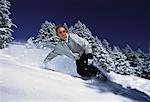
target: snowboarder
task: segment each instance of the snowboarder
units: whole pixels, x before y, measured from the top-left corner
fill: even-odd
[[[92,65],[93,58],[92,51],[91,47],[87,40],[78,36],[77,34],[69,33],[67,29],[66,29],[64,25],[59,25],[55,28],[56,34],[60,40],[57,44],[57,45],[51,53],[45,58],[44,63],[45,64],[58,55],[65,55],[76,60],[77,72],[80,75],[85,78],[94,77],[98,78],[107,79],[104,75],[102,75],[101,71],[99,69]]]

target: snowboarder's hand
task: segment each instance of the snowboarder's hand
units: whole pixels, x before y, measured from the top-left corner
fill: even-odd
[[[88,59],[88,65],[94,64],[93,63],[93,59]]]
[[[88,59],[93,59],[93,54],[92,53],[88,53],[87,56]]]
[[[90,54],[87,54],[88,65],[89,65],[93,64],[93,57],[92,53],[88,53]]]

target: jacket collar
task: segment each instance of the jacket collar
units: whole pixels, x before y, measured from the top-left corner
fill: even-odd
[[[67,39],[66,37],[65,42],[68,42],[69,38],[69,32],[67,35]]]

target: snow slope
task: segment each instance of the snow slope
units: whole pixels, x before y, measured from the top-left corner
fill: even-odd
[[[104,82],[99,81],[95,80],[90,80],[86,81],[79,78],[72,76],[79,76],[76,71],[76,66],[74,61],[65,56],[58,56],[48,64],[49,68],[57,71],[42,69],[42,63],[47,54],[52,50],[50,49],[28,49],[23,45],[17,45],[13,44],[8,48],[0,50],[0,102],[101,102],[99,101],[108,102],[133,102],[137,101],[142,102],[150,102],[150,81],[145,79],[139,78],[132,76],[126,76],[118,75],[114,73],[110,73],[111,78],[112,76],[112,81]]]

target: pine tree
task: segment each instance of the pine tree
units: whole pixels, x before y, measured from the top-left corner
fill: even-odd
[[[135,52],[135,50],[134,52],[128,44],[124,50],[123,51],[123,55],[124,53],[127,57],[127,59],[125,60],[129,61],[131,67],[133,67],[133,71],[131,72],[135,72],[134,75],[141,77],[142,71],[142,64],[140,60]]]
[[[41,26],[41,30],[40,28],[39,33],[36,40],[40,43],[43,42],[50,42],[48,41],[52,42],[55,42],[55,38],[56,34],[55,29],[55,24],[47,21],[47,19]]]
[[[69,29],[67,23],[66,22],[63,24],[65,28],[69,31]]]
[[[146,66],[143,73],[143,77],[149,79],[150,79],[150,53],[147,54],[146,63],[145,62]]]
[[[137,53],[136,53],[139,59],[140,63],[144,64],[143,65],[143,68],[145,66],[144,63],[145,62],[147,57],[145,53],[140,49],[138,49]]]
[[[122,52],[122,49],[118,46],[116,46],[118,50],[118,51]]]
[[[139,67],[139,70],[137,71],[140,71],[140,75],[138,76],[143,77],[144,73],[143,75],[143,72],[146,66],[146,61],[145,63],[146,59],[146,54],[140,49],[138,49],[137,52],[135,50],[135,55],[137,59],[137,62],[139,63],[137,63]],[[138,74],[139,74],[139,73],[138,72]]]
[[[7,46],[8,46],[9,43],[14,39],[12,35],[13,30],[11,29],[13,25],[14,26],[16,27],[12,22],[12,21],[9,16],[10,16],[11,13],[9,11],[11,5],[9,1],[5,0],[0,0],[0,49],[5,48]]]
[[[91,39],[92,34],[90,30],[86,27],[87,26],[79,21],[73,26],[75,27],[71,27],[69,30],[73,33],[77,34],[81,37],[87,39],[85,40],[89,40],[90,37]]]
[[[79,21],[75,24],[75,25],[70,27],[69,29],[69,33],[70,32],[77,34],[81,37],[87,40],[90,44],[92,48],[93,52],[95,52],[97,47],[96,40],[95,42],[95,38],[92,34],[91,31],[87,28],[85,24],[84,24]]]
[[[141,49],[138,49],[137,53],[138,59],[139,57],[140,62],[142,65],[142,70],[141,77],[145,78],[150,79],[150,60],[149,55],[144,53]]]
[[[121,52],[119,50],[115,45],[114,48],[112,52],[112,56],[115,64],[115,70],[114,71],[119,74],[126,75],[130,75],[136,73],[132,71],[134,71],[133,67],[130,66],[129,61],[126,61],[127,57]]]
[[[99,61],[96,63],[99,63],[99,67],[101,67],[105,69],[105,70],[109,72],[110,71],[114,71],[114,67],[115,67],[114,63],[111,57],[107,51],[106,52],[105,47],[104,49],[101,42],[98,38],[98,37],[95,38],[96,46],[94,54],[96,59],[95,61]]]
[[[107,53],[108,51],[110,55],[112,50],[110,46],[110,45],[106,39],[105,38],[102,42],[102,46],[106,49]]]
[[[72,25],[68,30],[69,33],[73,33],[74,27]]]
[[[26,45],[25,43],[26,48],[36,48],[37,47],[35,43],[34,37],[30,37],[27,41]]]

